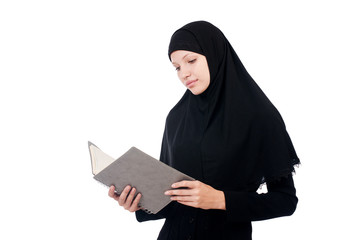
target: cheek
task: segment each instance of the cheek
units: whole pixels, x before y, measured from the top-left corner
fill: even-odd
[[[209,79],[210,77],[210,75],[208,65],[206,60],[205,58],[201,60],[200,60],[199,64],[200,63],[198,67],[199,67],[200,73],[201,73],[203,78],[205,79]]]
[[[204,66],[203,73],[203,78],[206,84],[209,85],[210,81],[210,75],[209,70],[207,66],[207,64],[205,68]]]
[[[177,71],[177,76],[179,79],[180,81],[181,79],[181,75],[180,71]]]

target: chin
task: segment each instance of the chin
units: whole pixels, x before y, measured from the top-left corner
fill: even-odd
[[[194,95],[199,95],[205,91],[207,89],[201,89],[197,88],[199,89],[194,88],[193,89],[189,89],[192,93]]]
[[[202,93],[202,91],[192,90],[190,90],[193,95],[198,95]]]

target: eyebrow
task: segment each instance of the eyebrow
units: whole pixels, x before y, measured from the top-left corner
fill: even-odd
[[[193,53],[189,53],[185,54],[182,58],[182,60],[187,56]],[[172,64],[176,64],[178,63],[172,62]]]

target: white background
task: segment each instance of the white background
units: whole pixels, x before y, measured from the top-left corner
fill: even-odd
[[[253,223],[254,239],[361,239],[359,216],[361,215],[360,170],[361,124],[362,38],[361,34],[362,10],[356,1],[289,1],[82,1],[78,0],[48,1],[13,1],[0,1],[0,123],[1,194],[0,215],[1,225],[0,238],[7,239],[156,239],[163,220],[138,224],[133,214],[126,212],[107,196],[107,189],[92,179],[87,141],[91,140],[111,156],[117,157],[132,146],[136,146],[158,159],[165,118],[168,112],[185,91],[167,57],[168,42],[173,32],[186,23],[197,20],[207,20],[220,28],[228,38],[249,72],[282,114],[302,164],[294,178],[300,202],[296,213],[290,217]]]

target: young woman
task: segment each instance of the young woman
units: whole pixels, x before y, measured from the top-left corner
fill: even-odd
[[[130,186],[126,187],[120,196],[114,194],[114,187],[110,188],[109,195],[119,202],[125,209],[135,213],[139,222],[166,218],[158,239],[218,239],[251,239],[252,231],[251,222],[291,215],[295,211],[298,200],[292,177],[295,165],[300,163],[280,114],[247,72],[228,41],[220,30],[208,22],[201,21],[190,23],[176,31],[171,38],[168,54],[180,80],[187,88],[185,94],[170,112],[167,118],[163,139],[160,160],[198,180],[176,182],[165,194],[170,196],[173,201],[157,214],[148,214],[137,207],[141,194],[135,195],[135,189]],[[263,195],[255,192],[263,182],[267,184],[268,192]]]

